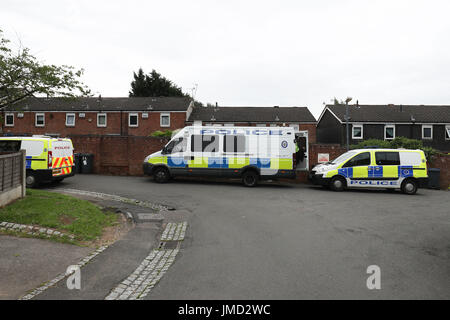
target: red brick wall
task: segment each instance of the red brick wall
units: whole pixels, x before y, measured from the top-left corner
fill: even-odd
[[[441,189],[448,189],[450,186],[450,155],[441,155],[433,157],[432,161],[428,163],[428,168],[438,168],[441,170],[440,173],[440,185]]]
[[[338,144],[310,144],[309,149],[309,159],[310,169],[317,164],[318,164],[318,154],[321,153],[328,153],[329,155],[329,160],[331,160],[346,152],[346,148],[342,147]]]
[[[149,137],[127,136],[71,136],[74,147],[76,153],[90,153],[94,154],[94,173],[118,175],[142,175],[143,171],[142,166],[144,158],[151,153],[161,150],[168,140],[159,138]]]
[[[78,112],[74,112],[76,118],[74,127],[68,127],[65,125],[66,117],[66,112],[45,112],[45,127],[35,127],[35,112],[23,112],[24,118],[18,118],[15,112],[14,127],[7,127],[3,125],[3,133],[18,134],[36,134],[57,133],[63,137],[71,135],[89,134],[96,135],[116,134],[142,136],[147,136],[152,132],[158,130],[174,130],[185,126],[186,112],[170,112],[170,127],[160,127],[160,112],[149,112],[147,120],[142,118],[142,112],[138,113],[139,118],[138,123],[138,127],[128,127],[128,112],[111,112],[107,113],[107,127],[97,127],[97,112],[85,112],[85,118],[80,118]]]

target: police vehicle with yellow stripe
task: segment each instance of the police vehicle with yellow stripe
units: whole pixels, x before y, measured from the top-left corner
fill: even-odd
[[[144,174],[153,175],[155,181],[160,183],[167,182],[171,177],[182,176],[199,176],[220,177],[241,178],[245,186],[255,186],[260,179],[295,178],[295,136],[294,129],[289,127],[224,127],[190,126],[182,129],[177,133],[173,137],[163,149],[146,157],[143,166]]]
[[[346,188],[375,188],[398,189],[407,194],[415,194],[418,188],[426,185],[428,181],[426,158],[422,150],[390,149],[359,149],[348,151],[332,161],[315,166],[311,171],[309,176],[313,183],[322,185],[330,188],[336,191],[340,191]]]
[[[0,137],[0,152],[14,152],[24,149],[26,152],[26,183],[27,187],[34,187],[43,182],[52,182],[50,181],[60,182],[66,178],[74,175],[73,147],[71,139],[65,138],[54,138],[47,136],[40,136],[36,135],[31,137]]]

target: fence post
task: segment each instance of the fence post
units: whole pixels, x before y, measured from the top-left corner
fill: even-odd
[[[22,193],[22,197],[25,197],[26,195],[26,151],[24,150],[20,150],[21,156],[22,156],[21,167]]]

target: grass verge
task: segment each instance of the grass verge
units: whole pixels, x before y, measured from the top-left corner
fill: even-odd
[[[14,222],[19,224],[36,225],[55,229],[72,234],[80,241],[91,241],[101,236],[104,228],[118,223],[119,215],[109,211],[102,209],[88,201],[75,198],[67,195],[34,189],[27,189],[27,196],[1,209],[0,210],[0,221]]]

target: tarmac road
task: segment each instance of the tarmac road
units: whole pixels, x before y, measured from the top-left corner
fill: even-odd
[[[61,183],[57,188],[71,188],[112,194],[164,204],[191,212],[186,237],[176,260],[159,283],[148,295],[147,299],[402,299],[450,299],[450,192],[444,191],[421,190],[414,196],[372,190],[335,192],[316,187],[283,183],[267,183],[254,188],[245,188],[238,182],[208,182],[176,180],[166,184],[156,184],[150,178],[89,175],[78,175]],[[381,269],[381,290],[369,290],[366,285],[367,267],[375,264]]]

